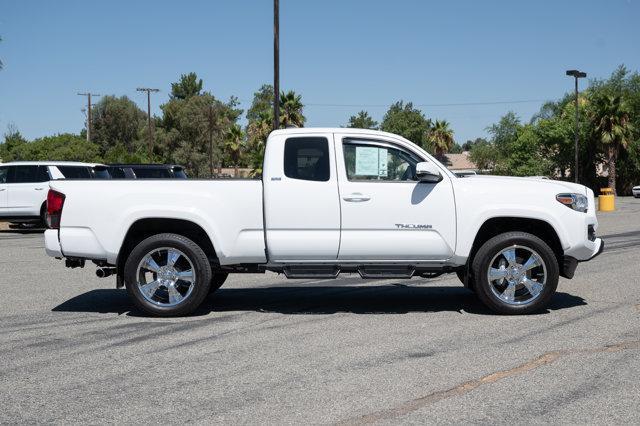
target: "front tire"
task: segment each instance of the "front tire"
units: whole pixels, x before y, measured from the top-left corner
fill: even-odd
[[[125,265],[124,275],[127,292],[137,307],[147,313],[157,316],[177,316],[190,314],[199,307],[209,292],[212,274],[210,264],[206,255],[200,247],[190,239],[178,234],[165,233],[152,236],[147,238],[138,244],[130,253]]]
[[[494,237],[483,244],[474,257],[472,265],[476,293],[480,299],[487,307],[495,312],[503,314],[527,314],[541,311],[548,306],[557,288],[559,277],[559,271],[557,259],[552,249],[541,239],[531,234],[523,232],[508,232]]]
[[[211,282],[209,293],[213,293],[221,287],[224,283],[228,277],[228,273],[219,272],[215,272],[212,277]]]

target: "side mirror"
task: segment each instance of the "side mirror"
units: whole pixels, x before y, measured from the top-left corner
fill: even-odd
[[[442,180],[442,176],[438,167],[434,163],[430,162],[420,162],[416,164],[416,175],[417,179],[421,182],[432,183],[436,183]]]

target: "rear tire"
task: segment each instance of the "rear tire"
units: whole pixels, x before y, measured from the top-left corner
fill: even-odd
[[[557,288],[559,277],[559,271],[557,259],[552,249],[541,239],[531,234],[522,232],[508,232],[494,237],[483,244],[474,257],[472,267],[475,284],[475,291],[481,301],[492,311],[503,314],[527,314],[543,310],[548,306]]]
[[[165,233],[152,236],[147,238],[138,244],[130,253],[125,264],[124,275],[127,292],[137,307],[147,313],[157,316],[178,316],[191,314],[199,307],[208,294],[211,283],[212,272],[208,258],[202,249],[190,239],[178,234]]]

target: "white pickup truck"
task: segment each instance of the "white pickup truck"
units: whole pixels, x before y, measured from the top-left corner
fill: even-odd
[[[550,180],[486,176],[458,178],[420,147],[399,136],[379,131],[338,128],[277,130],[270,134],[266,146],[262,180],[207,180],[51,181],[46,215],[51,228],[44,233],[47,254],[65,259],[68,267],[84,266],[86,259],[96,263],[98,276],[117,275],[117,287],[124,286],[137,306],[148,313],[162,316],[191,314],[209,293],[220,287],[229,273],[276,271],[290,278],[335,278],[341,273],[359,273],[363,278],[388,279],[435,276],[453,272],[493,311],[510,314],[527,313],[543,309],[549,304],[561,276],[572,279],[578,262],[589,260],[601,252],[604,244],[595,234],[597,226],[593,192],[582,185]]]

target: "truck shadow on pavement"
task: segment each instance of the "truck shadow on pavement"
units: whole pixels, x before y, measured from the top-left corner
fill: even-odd
[[[347,287],[343,286],[302,286],[250,288],[222,288],[207,298],[203,304],[193,315],[199,316],[217,312],[245,311],[252,312],[313,315],[342,313],[365,314],[403,314],[415,312],[437,312],[448,311],[486,315],[493,315],[471,292],[461,287],[412,287],[401,285]],[[134,316],[147,316],[135,308],[124,289],[97,289],[85,293],[68,300],[52,309],[57,312],[81,312],[126,314]],[[580,297],[558,291],[554,297],[548,309],[542,313],[585,305],[586,301]]]

